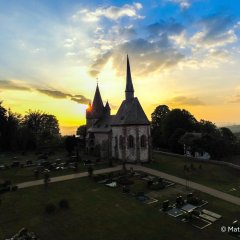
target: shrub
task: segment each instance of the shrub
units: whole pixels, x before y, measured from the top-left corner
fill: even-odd
[[[0,187],[4,187],[2,188],[7,187],[10,185],[11,185],[11,181],[10,180],[6,180],[0,184]]]
[[[0,194],[5,193],[10,191],[10,186],[6,186],[8,187],[4,187],[0,189]]]
[[[63,199],[59,201],[59,207],[62,209],[69,209],[69,204],[68,200]]]
[[[18,186],[14,185],[13,187],[12,185],[11,191],[17,191],[18,190]]]
[[[51,214],[55,212],[56,210],[56,208],[54,204],[50,203],[48,203],[45,208],[45,210],[47,214]]]

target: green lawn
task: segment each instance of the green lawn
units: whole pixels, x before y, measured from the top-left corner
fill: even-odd
[[[34,169],[35,171],[36,167],[29,167],[25,168],[12,168],[4,170],[0,170],[0,183],[1,181],[10,180],[13,184],[29,181],[35,180],[34,173]],[[37,157],[38,156],[33,153],[29,153],[25,155],[17,154],[4,154],[0,155],[0,165],[2,164],[6,164],[10,165],[13,161],[19,161],[22,163],[26,163],[27,160],[32,160],[35,164],[37,161]],[[71,169],[67,169],[65,170],[53,171],[50,173],[50,177],[51,177],[70,174],[75,173],[75,170]],[[68,158],[65,152],[61,151],[50,156],[48,160],[50,161],[54,161],[59,158],[63,160],[63,161],[67,159],[69,159]],[[108,167],[108,163],[99,163],[98,165],[94,166],[94,169],[104,168]],[[78,172],[88,171],[87,170],[87,168],[82,164],[84,163],[80,163],[79,166]],[[81,158],[84,160],[89,159],[93,159],[93,157],[87,155],[81,154]],[[39,178],[43,178],[43,175],[40,175]],[[18,158],[16,159],[12,158],[14,157]]]
[[[209,163],[202,163],[186,158],[181,157],[169,156],[159,153],[154,153],[153,157],[154,157],[153,162],[145,166],[152,168],[174,175],[179,177],[186,178],[184,171],[184,165],[188,165],[190,167],[191,162],[197,170],[192,170],[187,173],[189,180],[217,189],[236,196],[240,196],[240,170],[235,169],[225,166],[218,165]],[[202,168],[200,171],[198,168],[201,163]],[[233,187],[237,191],[230,191]]]
[[[199,230],[181,221],[168,216],[163,213],[158,211],[160,204],[152,205],[146,205],[138,202],[133,198],[126,196],[118,189],[111,189],[98,184],[86,178],[50,184],[48,188],[41,186],[16,191],[2,195],[2,203],[0,206],[0,240],[8,237],[23,227],[35,232],[40,236],[41,240],[74,240],[78,239],[91,240],[95,239],[112,240],[130,240],[180,239],[189,240],[216,239],[221,240],[233,238],[220,232],[220,226],[229,224],[235,217],[240,215],[240,208],[236,206],[201,193],[201,196],[210,202],[206,208],[223,215],[223,219],[204,230]],[[47,215],[44,210],[44,206],[48,203],[52,203],[56,204],[63,198],[68,199],[70,206],[70,210],[62,210],[58,209],[53,215]],[[170,190],[163,190],[160,200],[171,199],[176,196],[177,191],[183,191],[183,186],[176,185]]]

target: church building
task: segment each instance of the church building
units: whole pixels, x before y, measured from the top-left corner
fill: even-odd
[[[127,55],[127,66],[126,81],[125,98],[122,102],[118,110],[116,115],[111,115],[111,111],[108,101],[104,106],[98,85],[97,85],[94,98],[92,104],[90,104],[86,111],[86,120],[87,132],[86,147],[88,152],[100,154],[100,158],[108,158],[110,157],[125,162],[147,162],[151,160],[151,140],[150,123],[137,97],[134,97],[134,91],[129,60]]]

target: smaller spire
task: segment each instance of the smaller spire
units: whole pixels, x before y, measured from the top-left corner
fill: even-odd
[[[108,99],[105,106],[105,108],[111,109],[109,104]]]
[[[111,112],[111,110],[108,100],[107,101],[105,107],[105,114],[106,112],[109,116]]]

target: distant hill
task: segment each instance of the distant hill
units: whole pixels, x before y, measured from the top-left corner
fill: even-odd
[[[224,126],[230,129],[233,133],[240,133],[240,125],[233,125],[229,126]]]

